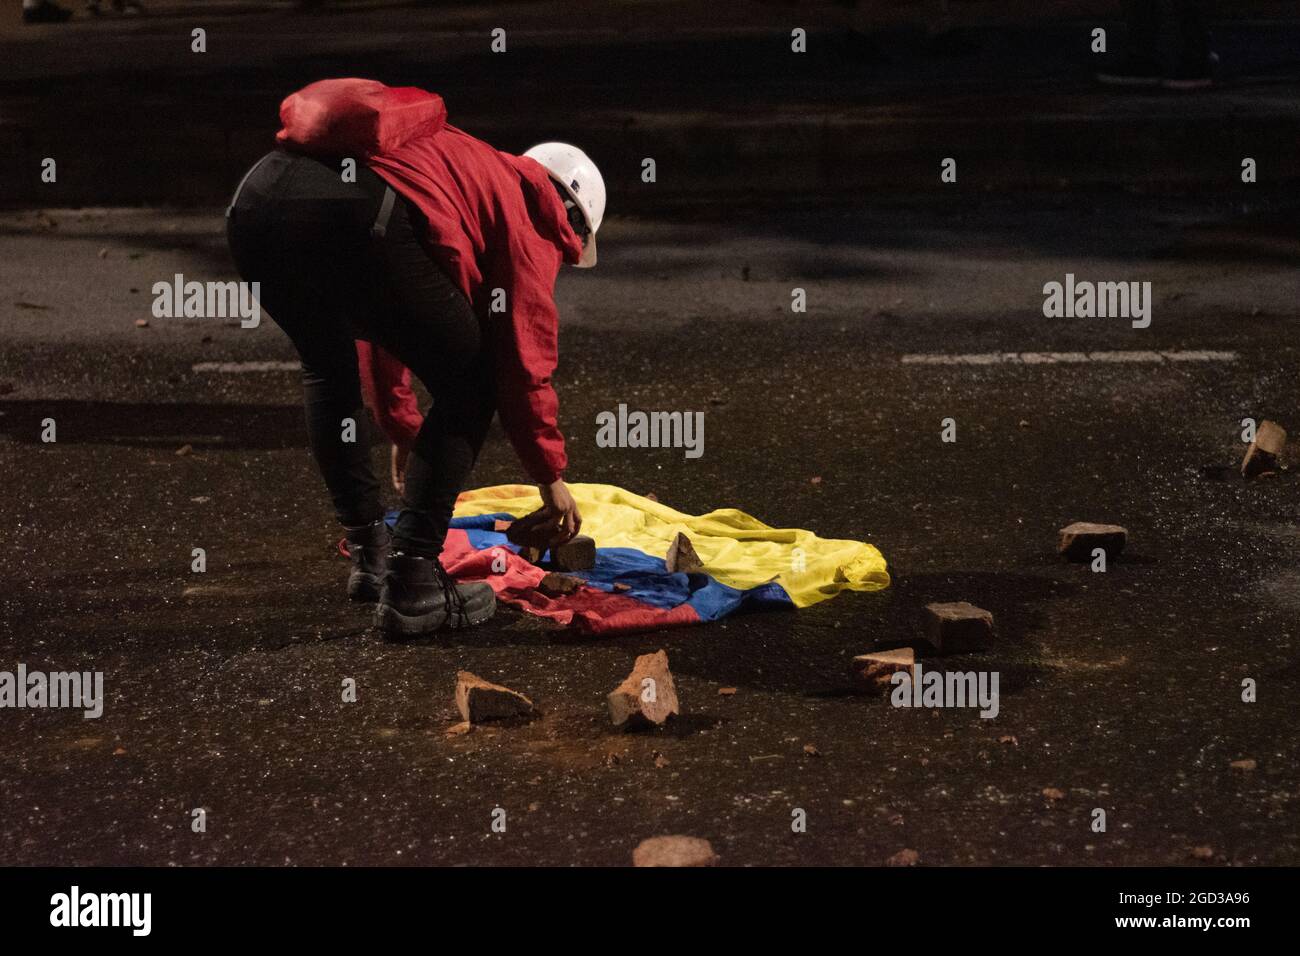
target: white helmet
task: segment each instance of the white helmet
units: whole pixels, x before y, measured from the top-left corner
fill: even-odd
[[[596,233],[602,221],[606,202],[606,191],[603,179],[597,167],[580,148],[561,142],[546,142],[532,147],[523,154],[541,164],[561,186],[582,212],[590,232],[577,266],[585,269],[596,264]]]

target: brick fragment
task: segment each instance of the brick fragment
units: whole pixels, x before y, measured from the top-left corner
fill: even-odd
[[[987,647],[991,640],[993,623],[992,613],[966,602],[930,603],[926,608],[926,638],[938,653],[943,654],[981,650]]]
[[[670,718],[679,714],[680,710],[672,675],[668,667],[666,651],[660,650],[652,654],[638,656],[630,675],[606,697],[613,725],[626,729],[643,729],[664,724]]]
[[[470,724],[477,724],[489,721],[534,717],[537,711],[532,701],[527,697],[506,687],[489,682],[467,671],[459,671],[457,675],[456,703],[462,719]]]

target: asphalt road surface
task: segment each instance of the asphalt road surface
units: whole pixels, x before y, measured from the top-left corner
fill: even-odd
[[[788,209],[667,210],[657,219],[612,219],[594,273],[561,276],[562,360],[557,379],[574,480],[616,483],[691,513],[733,505],[774,524],[874,542],[888,559],[895,584],[880,595],[845,594],[805,611],[745,616],[695,628],[583,642],[505,608],[486,626],[408,646],[385,645],[345,595],[335,526],[307,452],[294,372],[195,371],[202,363],[291,362],[292,350],[274,325],[150,318],[151,284],[172,277],[231,278],[218,211],[29,210],[0,216],[0,528],[6,528],[0,668],[103,670],[107,703],[100,720],[58,710],[5,712],[0,752],[0,858],[10,863],[215,864],[625,864],[639,839],[672,832],[708,838],[725,864],[878,864],[907,847],[925,864],[1298,864],[1297,826],[1297,495],[1293,471],[1249,483],[1234,475],[1246,416],[1300,428],[1294,214],[1266,191],[1187,201],[1133,194],[925,197]],[[1000,673],[1000,711],[904,709],[848,692],[848,659],[871,648],[913,643],[925,602],[967,599],[996,615],[993,647],[934,665]],[[603,701],[639,653],[667,649],[684,713],[667,731],[627,736],[610,728]],[[595,415],[617,407],[706,410],[705,452],[597,448]],[[1065,277],[1152,282],[1153,321],[1044,318],[1042,285]],[[545,713],[536,723],[449,736],[459,668],[530,694]],[[1057,558],[1056,530],[1075,519],[1123,523],[1130,549],[1103,574]],[[480,485],[522,480],[504,437],[495,430],[473,478]],[[208,572],[190,573],[191,548],[206,548]],[[807,291],[807,313],[791,313],[792,289]],[[956,419],[957,442],[941,442],[942,419]],[[57,442],[40,441],[45,418],[57,421]],[[356,680],[358,701],[341,702],[344,679]],[[807,832],[792,832],[793,810],[806,810]],[[194,809],[206,809],[206,833],[191,830]],[[491,830],[494,809],[506,810],[506,832]]]

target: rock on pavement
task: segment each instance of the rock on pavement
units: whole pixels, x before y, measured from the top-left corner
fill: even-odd
[[[678,835],[670,835],[649,838],[641,842],[633,851],[633,866],[638,867],[702,867],[716,865],[718,858],[709,842],[701,838]]]
[[[1241,473],[1243,477],[1250,478],[1276,470],[1287,438],[1287,432],[1277,424],[1269,420],[1263,420],[1256,430],[1255,439],[1248,447],[1241,464]]]
[[[1081,562],[1093,560],[1093,550],[1100,548],[1104,551],[1108,560],[1113,560],[1119,556],[1125,548],[1127,540],[1127,531],[1123,526],[1086,522],[1074,522],[1059,531],[1058,552],[1071,561]]]
[[[966,602],[950,602],[946,603],[932,603],[926,606],[926,638],[939,654],[964,652],[984,649],[991,640],[993,621],[992,613]]]
[[[642,729],[663,724],[671,717],[680,713],[679,704],[666,653],[662,649],[652,654],[638,656],[631,673],[607,698],[611,719],[614,725],[626,729]]]
[[[893,674],[900,671],[908,671],[913,681],[917,678],[915,667],[915,656],[913,648],[907,647],[855,656],[852,660],[851,665],[855,685],[860,689],[870,692],[887,692],[890,688]]]
[[[494,720],[505,720],[517,718],[530,718],[536,715],[536,708],[529,698],[510,689],[487,681],[467,671],[459,671],[457,675],[456,703],[463,720],[471,724]]]

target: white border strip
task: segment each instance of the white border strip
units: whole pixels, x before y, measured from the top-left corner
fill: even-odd
[[[237,374],[244,373],[285,372],[295,372],[300,370],[302,365],[298,362],[280,361],[244,361],[242,362],[203,362],[192,365],[192,372],[199,373]]]
[[[904,364],[941,365],[963,365],[982,366],[1004,364],[1064,364],[1107,363],[1111,364],[1181,362],[1232,362],[1238,360],[1238,353],[1230,351],[1198,350],[1176,351],[1130,351],[1067,352],[1017,352],[966,354],[904,354],[899,361]]]

